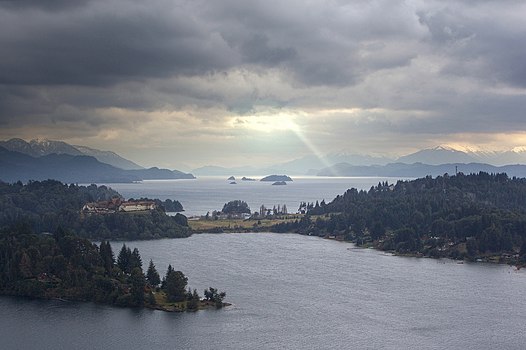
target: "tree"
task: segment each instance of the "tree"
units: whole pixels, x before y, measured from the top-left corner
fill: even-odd
[[[102,241],[100,245],[99,252],[105,269],[107,273],[107,274],[111,274],[115,263],[115,258],[110,244],[109,241]]]
[[[209,286],[209,289],[205,289],[204,294],[206,300],[214,303],[217,309],[218,308],[222,308],[223,306],[223,301],[226,296],[226,292],[218,292],[218,289],[213,288]]]
[[[200,297],[199,296],[196,289],[194,289],[192,293],[191,290],[188,290],[187,304],[187,308],[190,310],[197,310],[199,306]]]
[[[131,273],[130,282],[131,286],[130,290],[131,298],[131,302],[133,306],[142,306],[144,303],[144,289],[146,281],[143,273],[140,267],[135,267]]]
[[[32,266],[31,261],[29,255],[24,251],[23,251],[20,259],[19,268],[20,273],[23,278],[29,278],[33,276],[32,271],[31,264]]]
[[[137,248],[136,249],[135,247],[130,256],[130,270],[132,270],[137,267],[141,268],[142,270],[142,259],[139,252]]]
[[[160,277],[152,260],[150,260],[150,261],[146,276],[148,283],[153,287],[157,287],[161,281],[160,282]]]
[[[122,272],[126,273],[130,273],[131,271],[130,265],[131,253],[132,255],[130,248],[126,247],[126,246],[124,243],[119,253],[117,260],[117,265],[121,270]]]
[[[519,254],[519,262],[524,264],[525,262],[526,264],[526,240],[525,240],[522,245]]]
[[[267,211],[266,207],[263,205],[261,205],[260,208],[259,215],[263,217],[266,215],[266,211]]]
[[[165,281],[164,285],[165,291],[167,295],[168,300],[174,302],[180,302],[185,300],[186,296],[186,289],[188,278],[180,271],[176,271],[169,265],[167,273],[165,277]]]
[[[478,249],[477,243],[475,239],[473,238],[471,238],[466,241],[466,248],[468,256],[471,257],[471,258],[476,256]]]
[[[251,211],[248,205],[245,201],[238,200],[234,200],[227,203],[223,206],[222,212],[226,214],[239,214],[246,213],[250,214],[252,212]]]

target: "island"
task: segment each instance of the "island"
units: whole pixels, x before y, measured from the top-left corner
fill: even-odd
[[[505,263],[521,268],[526,266],[526,212],[523,207],[526,196],[526,178],[509,178],[505,173],[496,174],[480,173],[466,175],[461,173],[451,176],[447,174],[434,178],[430,176],[413,180],[400,180],[393,184],[384,181],[366,191],[352,188],[327,203],[323,200],[312,202],[300,202],[297,213],[291,214],[279,207],[267,209],[263,204],[258,212],[241,216],[217,212],[190,223],[193,232],[263,232],[294,233],[354,243],[359,247],[372,248],[406,256],[455,259],[461,261]]]
[[[272,184],[273,185],[286,185],[288,184],[284,181],[277,181]]]
[[[240,180],[245,181],[256,181],[256,179],[246,177],[242,177],[242,179]]]
[[[238,184],[234,181],[230,182],[229,184],[233,185]]]
[[[231,181],[235,181],[236,180],[234,176],[231,176],[226,180]]]
[[[274,182],[281,181],[293,181],[289,176],[285,175],[270,175],[261,179],[260,181]]]

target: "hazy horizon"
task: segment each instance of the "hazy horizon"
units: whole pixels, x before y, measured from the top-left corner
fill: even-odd
[[[341,152],[394,158],[437,145],[458,145],[494,150],[503,150],[526,145],[526,50],[525,23],[526,3],[519,1],[445,1],[403,0],[303,2],[297,1],[155,1],[145,4],[140,1],[0,1],[0,90],[0,140],[16,137],[26,139],[43,138],[112,151],[143,166],[191,170],[205,165],[234,166],[251,165],[259,167],[289,161],[310,154],[318,156]]]

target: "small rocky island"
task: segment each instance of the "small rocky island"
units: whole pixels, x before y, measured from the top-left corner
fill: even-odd
[[[240,180],[245,181],[257,181],[255,179],[246,177],[242,177],[242,179]]]
[[[235,179],[235,177],[233,176],[231,176],[226,180],[230,181],[234,181]]]
[[[273,185],[286,185],[288,184],[284,181],[277,181],[272,184]]]
[[[292,182],[293,181],[289,176],[285,175],[270,175],[261,179],[260,181],[275,182],[284,182],[288,181]]]

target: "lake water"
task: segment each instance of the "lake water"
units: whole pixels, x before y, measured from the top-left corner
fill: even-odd
[[[151,180],[138,183],[118,184],[107,184],[126,198],[138,198],[143,197],[179,200],[185,209],[184,215],[190,216],[205,215],[208,211],[221,210],[224,204],[232,200],[242,200],[247,202],[252,211],[258,211],[262,204],[269,208],[274,206],[286,204],[289,213],[295,213],[298,209],[300,202],[313,202],[324,200],[328,202],[352,187],[367,190],[372,186],[385,181],[395,184],[398,178],[356,177],[294,177],[293,181],[284,186],[273,186],[272,182],[246,181],[237,180],[235,185],[230,184],[226,177],[210,176],[206,176],[191,180]],[[253,177],[259,179],[261,175]]]
[[[204,289],[211,286],[227,292],[227,300],[235,305],[224,309],[179,314],[142,309],[126,309],[88,303],[32,300],[4,297],[0,298],[0,349],[281,349],[525,349],[526,331],[524,326],[526,275],[508,266],[498,265],[458,263],[453,261],[396,257],[369,249],[355,249],[352,244],[290,234],[244,233],[240,234],[203,234],[184,239],[126,242],[127,246],[139,248],[146,266],[151,257],[163,276],[169,263],[186,274],[190,285],[202,294]],[[147,181],[136,184],[110,184],[125,197],[144,197],[179,200],[185,208],[185,215],[202,215],[209,211],[221,209],[224,203],[236,199],[246,200],[254,212],[262,204],[268,207],[286,204],[291,212],[296,211],[300,201],[330,200],[349,188],[368,189],[382,180],[393,184],[398,179],[376,178],[335,178],[301,177],[285,186],[274,186],[265,182],[242,182],[232,185],[223,177],[202,177],[196,180]],[[113,245],[116,254],[122,246],[121,242]]]
[[[195,313],[171,313],[142,309],[125,309],[87,303],[30,300],[5,297],[0,298],[0,349],[332,349],[525,349],[526,273],[504,265],[458,263],[454,261],[397,257],[369,249],[355,249],[352,244],[292,234],[241,233],[237,234],[203,234],[184,239],[169,239],[153,241],[126,242],[127,246],[139,248],[146,266],[151,257],[163,275],[169,262],[188,276],[190,286],[201,292],[211,285],[227,292],[227,300],[235,305],[222,310],[208,310]],[[114,251],[118,251],[123,243],[114,243]]]

